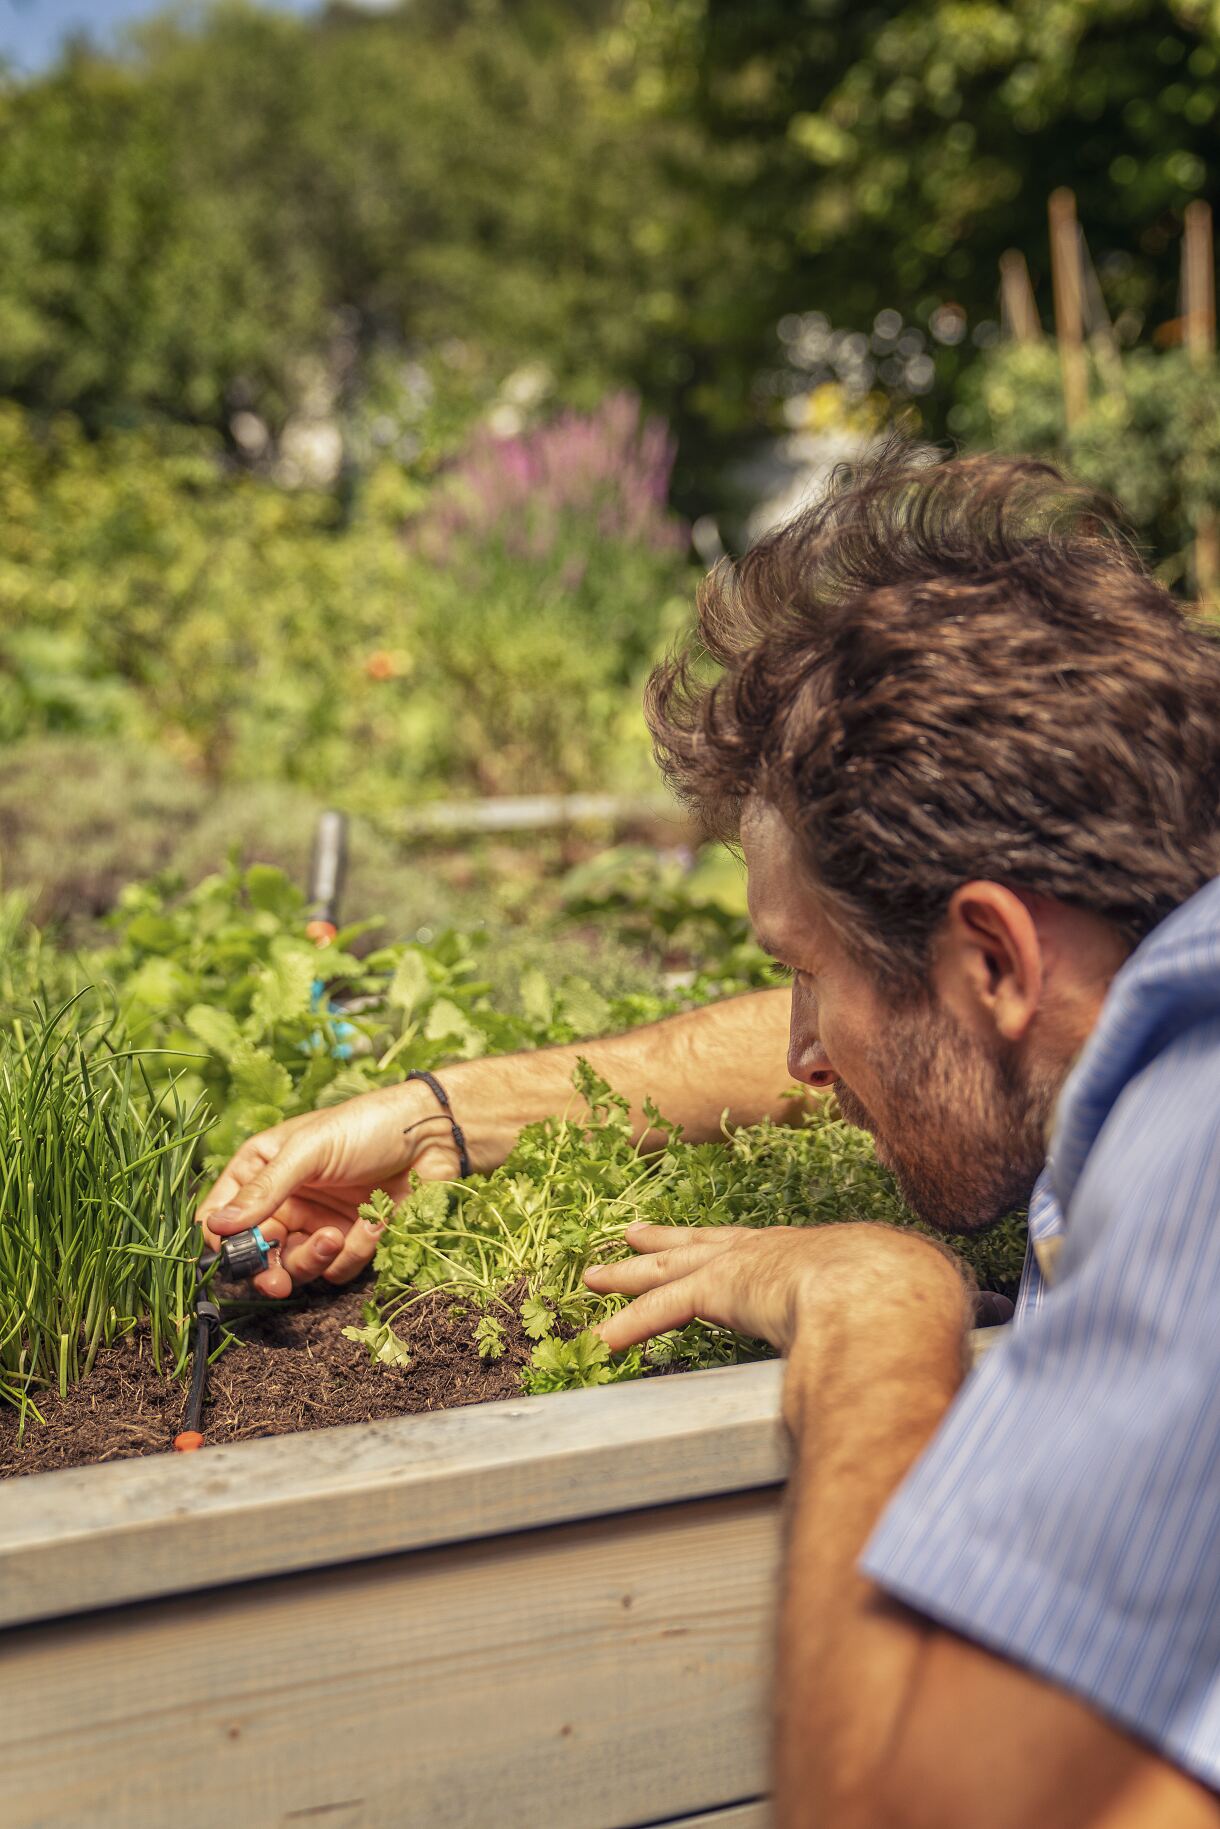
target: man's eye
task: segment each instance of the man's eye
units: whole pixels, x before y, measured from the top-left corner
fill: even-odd
[[[770,976],[777,981],[793,981],[796,975],[795,968],[777,961],[770,961],[768,967]]]

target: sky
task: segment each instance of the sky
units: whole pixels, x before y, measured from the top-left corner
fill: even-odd
[[[106,43],[116,29],[163,9],[166,0],[0,0],[0,58],[23,74],[40,70],[52,61],[65,35],[84,31],[98,43]],[[314,10],[318,0],[262,0],[288,11],[305,12]],[[372,10],[387,10],[387,0],[358,0]]]

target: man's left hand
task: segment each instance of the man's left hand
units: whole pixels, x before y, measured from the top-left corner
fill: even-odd
[[[627,1228],[626,1239],[639,1256],[587,1270],[585,1283],[598,1294],[621,1293],[637,1298],[598,1327],[600,1335],[615,1352],[697,1319],[765,1340],[784,1354],[791,1350],[803,1325],[829,1313],[851,1312],[858,1324],[909,1302],[920,1290],[940,1292],[955,1308],[962,1304],[963,1286],[955,1262],[922,1236],[883,1226],[843,1222],[816,1228],[668,1227],[642,1222]]]

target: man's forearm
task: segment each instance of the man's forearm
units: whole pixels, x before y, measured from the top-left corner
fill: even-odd
[[[967,1316],[966,1292],[955,1270],[943,1256],[916,1245],[903,1283],[882,1301],[843,1311],[842,1326],[794,1346],[786,1378],[785,1413],[795,1442],[796,1468],[790,1491],[788,1556],[777,1683],[776,1802],[781,1828],[845,1829],[877,1821],[870,1791],[917,1671],[924,1635],[916,1618],[891,1605],[856,1570],[856,1562],[884,1506],[937,1428],[960,1383]]]
[[[690,1141],[716,1138],[726,1108],[733,1124],[751,1123],[792,1110],[784,1095],[791,1085],[786,1069],[790,993],[776,989],[733,998],[622,1035],[449,1067],[443,1074],[460,1121],[469,1116],[467,1128],[473,1167],[483,1169],[503,1160],[523,1125],[577,1108],[571,1077],[578,1059],[584,1057],[601,1077],[631,1102],[633,1118],[640,1133],[646,1130],[643,1101],[650,1097],[668,1120],[680,1124]]]

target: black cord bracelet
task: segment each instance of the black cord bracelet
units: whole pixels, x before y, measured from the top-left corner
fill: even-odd
[[[460,1174],[463,1179],[471,1175],[471,1166],[464,1133],[454,1117],[450,1101],[442,1085],[430,1072],[416,1069],[409,1072],[406,1077],[407,1081],[420,1080],[428,1086],[437,1099],[450,1126],[454,1143],[458,1154]],[[404,1134],[418,1126],[412,1125],[405,1128]]]

